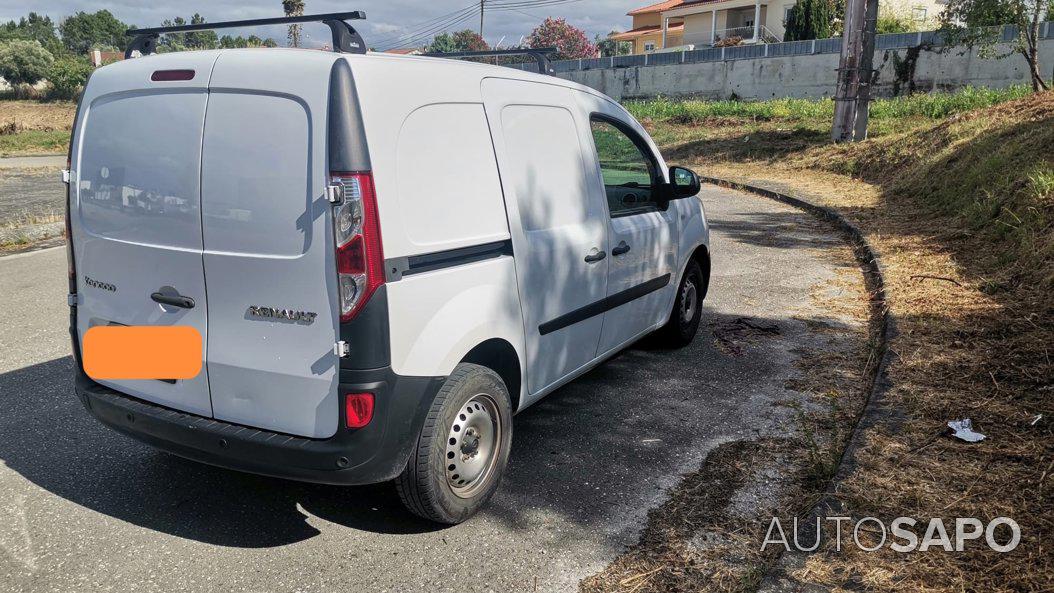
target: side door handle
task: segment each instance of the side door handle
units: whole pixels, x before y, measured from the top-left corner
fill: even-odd
[[[150,295],[152,300],[160,304],[172,306],[187,309],[191,309],[195,307],[195,302],[192,298],[180,295],[166,295],[160,292],[155,292]]]
[[[621,241],[616,247],[612,249],[612,256],[619,256],[629,252],[631,248],[625,241]]]
[[[587,263],[593,263],[598,262],[604,259],[607,255],[605,251],[599,251],[586,256],[585,255],[584,261]]]

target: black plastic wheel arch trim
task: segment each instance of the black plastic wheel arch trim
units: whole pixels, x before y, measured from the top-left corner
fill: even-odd
[[[617,293],[543,323],[538,326],[539,335],[545,335],[598,315],[668,286],[672,274],[668,273],[664,275]]]

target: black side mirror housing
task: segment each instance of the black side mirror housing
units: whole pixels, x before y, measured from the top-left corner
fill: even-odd
[[[670,199],[676,199],[696,196],[701,189],[701,183],[697,174],[688,168],[675,166],[669,168],[670,190],[669,195]]]

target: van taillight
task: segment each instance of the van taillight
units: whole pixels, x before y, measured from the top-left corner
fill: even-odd
[[[331,184],[339,188],[338,197],[333,209],[333,214],[341,322],[347,322],[353,319],[384,280],[384,266],[376,197],[371,173],[331,173]]]

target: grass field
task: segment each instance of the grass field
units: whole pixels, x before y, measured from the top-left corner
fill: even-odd
[[[887,283],[887,302],[897,327],[889,376],[892,386],[883,400],[889,415],[864,432],[864,445],[848,478],[835,487],[841,515],[878,517],[887,524],[897,516],[915,517],[924,525],[931,518],[977,517],[986,522],[998,516],[1013,517],[1021,526],[1022,540],[1015,552],[1000,554],[976,546],[961,553],[866,553],[856,550],[845,533],[840,553],[829,540],[787,576],[800,585],[818,584],[822,590],[913,591],[1050,591],[1054,559],[1049,537],[1054,534],[1054,404],[1054,99],[1054,92],[1032,95],[1021,89],[990,91],[971,89],[957,95],[922,96],[875,102],[869,140],[840,146],[830,142],[831,102],[783,100],[752,104],[656,101],[629,104],[661,146],[669,163],[691,166],[702,174],[767,187],[836,209],[860,228],[881,256]],[[629,582],[638,593],[661,590],[643,582],[643,574],[670,590],[751,590],[759,578],[757,563],[744,565],[743,559],[756,558],[757,541],[748,541],[739,549],[716,549],[707,557],[677,554],[655,557],[639,546],[591,582],[588,592],[628,589]],[[945,436],[947,421],[968,416],[987,440],[969,445]],[[691,580],[690,575],[722,573],[721,564],[736,565],[740,579],[728,588]],[[810,505],[808,497],[788,505],[786,516],[797,515]],[[738,534],[765,527],[730,525]]]

